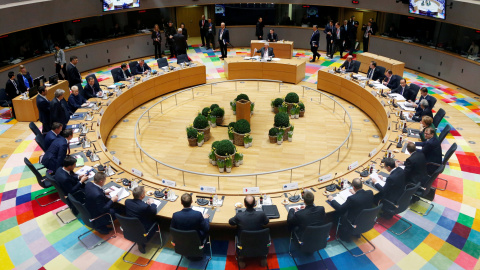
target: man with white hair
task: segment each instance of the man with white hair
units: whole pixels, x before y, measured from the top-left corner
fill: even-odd
[[[265,42],[263,47],[260,50],[262,60],[263,59],[269,59],[271,57],[275,57],[273,50],[273,48],[269,47],[269,43],[267,42]]]
[[[222,60],[227,57],[227,46],[229,43],[230,42],[229,37],[229,33],[228,28],[227,30],[224,22],[221,23],[221,28],[219,31],[218,37],[218,41],[220,46],[221,55],[220,59],[222,59]]]
[[[71,112],[74,113],[77,109],[88,105],[88,103],[86,99],[85,99],[83,95],[79,95],[79,90],[77,85],[75,85],[71,87],[71,94],[68,99],[68,105]]]
[[[174,44],[176,52],[176,56],[183,54],[187,54],[187,46],[188,48],[187,42],[185,37],[182,33],[182,28],[178,28],[177,32],[178,33],[173,36]]]
[[[70,117],[70,113],[67,102],[65,101],[64,97],[65,91],[61,89],[57,89],[55,92],[55,96],[50,103],[50,117],[51,123],[56,122],[63,124],[63,131],[67,125],[68,121]]]

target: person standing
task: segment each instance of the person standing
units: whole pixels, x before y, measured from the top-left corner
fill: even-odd
[[[19,89],[21,92],[25,92],[29,90],[33,85],[33,80],[30,74],[26,69],[24,65],[20,65],[19,68],[19,73],[17,74],[17,78]]]
[[[326,50],[327,58],[329,54],[330,56],[333,46],[333,41],[332,43],[333,37],[333,35],[335,27],[333,23],[333,20],[330,20],[328,24],[325,27],[324,32],[326,35],[326,39],[327,45]]]
[[[67,76],[66,65],[65,54],[63,50],[64,49],[61,49],[58,43],[55,43],[55,50],[54,55],[56,71],[60,80],[63,80],[68,78]],[[61,70],[63,73],[63,77],[62,74],[60,72]]]
[[[155,24],[154,27],[151,37],[153,42],[155,53],[155,59],[161,58],[162,56],[161,47],[161,43],[162,39],[159,26],[157,25],[159,24]]]
[[[64,99],[64,95],[65,91],[61,89],[57,89],[55,92],[55,96],[53,99],[50,103],[50,123],[52,123],[57,122],[63,124],[63,128],[64,130],[66,126],[70,117],[70,114],[68,109],[68,105]]]
[[[181,30],[182,28],[182,35],[184,36],[187,43],[188,44],[188,33],[186,27],[185,29],[185,24],[183,22],[180,25]],[[188,47],[188,45],[186,46]]]
[[[5,90],[7,98],[7,102],[12,105],[12,100],[16,97],[20,95],[21,93],[18,82],[15,78],[15,74],[13,71],[9,71],[11,72],[8,72],[8,76],[9,80],[6,83]],[[11,106],[12,110],[12,115],[14,119],[15,117],[15,111],[13,106]]]
[[[208,24],[206,20],[205,19],[205,15],[202,15],[201,20],[199,20],[200,36],[201,34],[202,47],[205,47],[206,42],[208,46]],[[185,34],[186,36],[186,33]]]
[[[343,25],[341,27],[341,31],[342,31],[345,33],[344,38],[344,48],[349,48],[350,46],[349,34],[350,26],[351,26],[346,19],[345,21],[344,19]]]
[[[355,51],[356,43],[357,39],[356,39],[358,27],[358,22],[354,22],[354,24],[353,25],[349,25],[348,38],[350,43],[349,52],[350,55],[353,55]]]
[[[175,47],[173,37],[176,33],[174,26],[173,28],[173,24],[170,20],[168,23],[168,25],[165,29],[166,42],[167,42],[170,52],[170,56],[171,58],[175,57],[176,53],[175,52]]]
[[[175,34],[173,38],[175,47],[176,57],[178,57],[178,55],[185,54],[187,54],[187,44],[185,36],[184,37],[182,28],[179,28],[177,34]]]
[[[258,40],[262,40],[264,39],[263,36],[263,30],[264,26],[262,17],[259,17],[256,25],[256,35],[258,39]]]
[[[76,66],[78,63],[78,57],[76,56],[71,56],[70,58],[70,62],[67,67],[67,76],[70,88],[74,85],[78,84],[82,82],[82,78]]]
[[[362,27],[363,32],[363,50],[364,52],[368,52],[369,38],[370,36],[374,34],[374,29],[373,31],[372,23],[369,21],[367,24]]]
[[[227,46],[229,43],[229,33],[228,29],[225,28],[225,24],[223,21],[221,24],[221,31],[220,29],[219,34],[218,38],[221,52],[221,56],[220,59],[222,59],[222,60],[227,57]]]
[[[320,35],[316,24],[313,27],[313,32],[310,41],[311,50],[313,54],[313,59],[309,61],[311,62],[315,62],[316,61],[316,57],[320,58],[321,55],[317,52],[319,43]]]
[[[345,39],[345,31],[341,28],[339,23],[337,22],[335,25],[335,31],[333,37],[332,43],[334,46],[332,50],[331,49],[331,54],[330,58],[334,58],[333,57],[334,52],[338,50],[340,53],[340,58],[344,57],[343,56],[343,46]]]
[[[210,17],[208,20],[207,26],[206,39],[206,46],[208,51],[210,48],[210,43],[212,46],[213,50],[215,50],[215,33],[216,35],[215,25],[212,21]]]
[[[46,94],[46,89],[43,85],[38,88],[38,94],[36,100],[37,107],[39,112],[39,120],[42,124],[42,133],[47,133],[50,129],[50,101],[47,99]]]

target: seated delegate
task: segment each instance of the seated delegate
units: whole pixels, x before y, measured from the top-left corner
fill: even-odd
[[[68,103],[70,111],[73,113],[75,113],[78,108],[84,107],[88,105],[88,102],[83,96],[79,94],[79,90],[77,86],[76,85],[71,87],[71,94],[68,99]]]
[[[151,71],[151,69],[143,59],[140,59],[136,67],[136,73],[139,74],[145,74],[149,71]]]
[[[70,152],[69,145],[70,140],[73,138],[73,133],[72,129],[67,129],[62,132],[62,136],[60,136],[56,139],[53,142],[47,150],[44,155],[41,162],[48,170],[55,171],[62,166],[64,160],[67,155]]]
[[[87,81],[87,85],[84,87],[83,94],[86,100],[90,99],[91,98],[100,97],[102,96],[102,92],[100,88],[95,85],[95,79],[92,77],[88,77]]]
[[[406,83],[406,81],[405,79],[401,79],[400,81],[400,85],[396,88],[391,91],[391,93],[395,93],[400,95],[404,97],[406,101],[415,101],[415,94],[409,87]]]
[[[424,116],[428,116],[433,118],[433,115],[431,110],[429,107],[428,101],[424,99],[425,100],[420,101],[419,106],[420,104],[420,109],[417,109],[415,113],[411,112],[410,114],[409,112],[409,116],[413,121],[420,122],[420,121]]]
[[[96,218],[106,213],[110,214],[113,220],[115,219],[115,212],[113,208],[113,204],[118,201],[118,196],[116,195],[110,198],[106,197],[111,191],[111,189],[104,190],[103,187],[105,185],[107,176],[104,172],[97,172],[94,177],[94,179],[92,182],[88,182],[85,186],[85,198],[86,202],[85,204],[86,208],[89,212],[92,218]],[[111,224],[110,217],[106,215],[94,221],[96,227],[95,229],[101,234],[108,234],[113,228],[106,226]]]
[[[45,149],[48,149],[53,142],[54,141],[59,137],[61,137],[60,134],[63,129],[63,124],[56,122],[55,121],[52,125],[51,130],[45,134],[44,143]]]
[[[419,151],[423,152],[426,158],[427,163],[430,162],[438,164],[442,164],[442,153],[441,142],[434,136],[435,130],[432,128],[426,128],[424,133],[426,140],[425,142],[415,142],[415,145],[423,148]],[[438,167],[434,165],[427,164],[427,171],[429,175],[433,174]]]
[[[346,60],[340,67],[340,69],[345,68],[345,71],[348,72],[354,72],[355,68],[355,65],[356,61],[354,61],[352,56],[350,55],[349,55]]]
[[[130,80],[132,77],[132,76],[126,64],[125,63],[121,65],[121,67],[120,71],[115,73],[114,76],[114,80],[115,82],[126,81]]]
[[[421,186],[424,186],[429,179],[426,167],[426,159],[424,153],[421,151],[417,151],[415,144],[412,142],[407,142],[407,150],[410,155],[405,161],[406,162],[396,161],[400,165],[404,165],[405,181],[414,184],[421,183]]]
[[[305,207],[298,211],[293,208],[289,209],[287,220],[288,225],[292,228],[299,238],[301,240],[305,229],[309,226],[320,226],[324,224],[326,220],[325,209],[323,206],[314,206],[314,194],[309,191],[305,191],[304,198]]]
[[[402,194],[405,188],[405,174],[403,169],[396,166],[396,161],[392,158],[386,158],[385,163],[385,169],[391,174],[385,178],[379,175],[379,179],[384,181],[386,183],[382,186],[376,179],[372,179],[372,182],[379,193],[374,196],[376,204],[381,203],[381,200],[387,200],[391,203],[383,203],[382,214],[382,218],[389,219],[393,217],[393,211],[394,211],[392,203],[395,204],[399,198]]]
[[[274,57],[275,57],[273,50],[273,48],[269,47],[269,43],[267,42],[265,42],[263,47],[260,49],[261,59],[268,59]]]
[[[278,41],[278,37],[276,33],[275,34],[274,29],[270,29],[268,34],[267,35],[267,41],[270,42],[276,42]]]
[[[191,208],[192,200],[192,196],[188,193],[186,193],[181,196],[181,203],[184,208],[180,211],[177,212],[172,215],[172,219],[170,227],[175,229],[182,230],[196,230],[201,240],[205,239],[207,237],[209,229],[209,214],[201,214],[200,212],[196,211]]]

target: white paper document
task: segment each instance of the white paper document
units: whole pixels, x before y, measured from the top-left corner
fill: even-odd
[[[384,186],[386,182],[384,180],[380,179],[379,175],[375,172],[376,173],[372,173],[370,176],[372,179],[373,181],[373,179],[377,181],[376,182],[382,186],[382,187]],[[385,179],[384,177],[383,179]]]
[[[118,188],[114,186],[113,186],[108,189],[112,190],[109,194],[110,197],[118,196],[118,200],[122,200],[124,198],[128,197],[130,194],[124,187]]]
[[[403,96],[397,93],[390,93],[389,95],[390,97],[395,99],[397,101],[403,101],[406,99]]]
[[[79,144],[79,137],[75,137],[77,138],[72,138],[69,142],[70,145],[74,145]]]
[[[384,84],[375,84],[373,87],[376,89],[390,89],[388,87],[383,85]]]
[[[206,208],[194,206],[191,208],[195,211],[196,211],[200,212],[202,215],[205,214],[208,210]]]
[[[338,193],[337,194],[334,198],[334,200],[338,202],[341,205],[346,202],[347,198],[352,195],[353,195],[350,191],[350,189],[346,189]]]

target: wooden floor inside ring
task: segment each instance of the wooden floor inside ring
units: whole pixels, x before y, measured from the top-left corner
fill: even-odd
[[[280,190],[283,184],[290,182],[298,182],[300,186],[311,185],[318,181],[319,171],[321,175],[347,171],[347,166],[355,161],[363,162],[368,158],[368,153],[380,143],[380,131],[369,117],[353,105],[343,100],[336,99],[351,115],[353,123],[348,150],[345,144],[341,149],[339,156],[337,151],[325,160],[301,168],[273,174],[244,177],[234,177],[230,175],[267,172],[297,166],[319,158],[328,154],[341,144],[348,134],[349,128],[349,118],[344,125],[344,110],[337,105],[333,114],[334,102],[323,96],[320,104],[320,95],[313,91],[304,91],[300,85],[283,84],[279,93],[278,83],[259,82],[251,82],[235,83],[231,82],[219,83],[213,86],[203,86],[195,89],[193,101],[191,91],[187,91],[177,96],[177,101],[173,97],[164,101],[162,106],[158,105],[150,110],[150,123],[146,115],[139,123],[141,133],[136,135],[142,148],[155,158],[170,165],[187,170],[218,175],[218,169],[209,163],[207,155],[211,148],[211,143],[217,140],[228,139],[226,127],[211,128],[212,138],[201,147],[188,147],[185,129],[202,108],[216,103],[225,108],[225,125],[236,120],[228,102],[233,99],[240,93],[246,93],[255,104],[255,112],[251,119],[252,126],[253,148],[236,147],[245,155],[243,165],[232,169],[232,174],[223,173],[221,178],[197,175],[177,171],[156,163],[144,155],[140,156],[140,149],[135,146],[134,137],[134,127],[138,118],[146,109],[164,97],[155,99],[130,112],[125,118],[127,122],[121,121],[113,128],[107,142],[108,151],[115,151],[115,156],[121,160],[123,169],[134,168],[143,172],[147,179],[164,179],[175,180],[177,184],[195,188],[201,186],[215,186],[220,191],[232,191],[241,192],[243,187],[259,186],[262,191]],[[267,134],[273,123],[274,114],[270,106],[271,99],[282,97],[292,91],[297,93],[306,106],[305,117],[291,120],[295,127],[293,142],[285,142],[281,145],[269,143]]]

